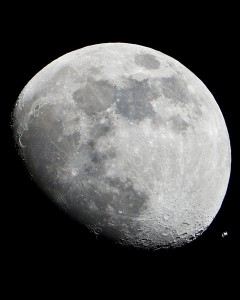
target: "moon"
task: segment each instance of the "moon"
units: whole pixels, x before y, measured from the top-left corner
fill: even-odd
[[[50,63],[31,79],[20,94],[13,111],[13,125],[14,135],[20,154],[33,178],[45,193],[70,216],[89,228],[97,236],[102,235],[119,244],[145,249],[156,249],[182,246],[193,240],[206,230],[213,220],[220,208],[226,192],[231,168],[231,152],[228,131],[221,111],[213,96],[200,79],[178,61],[158,51],[138,45],[123,43],[107,43],[89,46],[66,54]]]

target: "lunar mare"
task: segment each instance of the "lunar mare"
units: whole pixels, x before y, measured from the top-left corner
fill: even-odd
[[[119,43],[109,43],[90,46],[69,53],[53,61],[33,77],[22,91],[13,112],[13,125],[15,138],[21,155],[34,179],[50,198],[74,218],[86,226],[97,235],[102,234],[121,244],[148,249],[157,249],[163,247],[176,247],[188,243],[202,233],[211,223],[220,208],[225,195],[230,174],[231,158],[229,136],[223,116],[213,96],[202,82],[189,70],[176,60],[158,51],[138,45]]]

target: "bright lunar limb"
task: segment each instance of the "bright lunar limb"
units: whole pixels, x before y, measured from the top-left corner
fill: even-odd
[[[119,43],[107,43],[90,46],[69,53],[52,62],[33,77],[20,94],[13,113],[13,126],[20,153],[33,177],[40,187],[61,207],[70,215],[86,226],[97,235],[101,234],[121,244],[148,249],[180,246],[194,239],[208,227],[216,215],[222,204],[229,180],[231,160],[229,136],[223,116],[213,96],[202,82],[190,71],[176,60],[158,51],[138,45]]]

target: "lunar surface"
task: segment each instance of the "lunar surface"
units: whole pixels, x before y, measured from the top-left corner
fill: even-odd
[[[107,43],[90,46],[69,53],[53,61],[31,79],[20,95],[13,112],[13,127],[20,154],[33,178],[48,196],[71,216],[87,227],[95,234],[107,237],[119,244],[154,250],[160,248],[181,246],[196,238],[210,225],[220,208],[226,192],[230,174],[231,158],[229,136],[223,116],[213,96],[202,82],[189,70],[176,60],[158,51],[138,45],[119,43]]]

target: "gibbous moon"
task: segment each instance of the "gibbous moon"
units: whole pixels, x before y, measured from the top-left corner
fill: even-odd
[[[97,235],[108,237],[119,244],[148,249],[182,246],[196,238],[209,226],[219,210],[225,195],[230,175],[231,157],[229,136],[223,116],[213,96],[202,82],[189,70],[176,60],[158,51],[138,45],[121,43],[107,43],[86,47],[69,53],[53,61],[33,77],[22,91],[14,109],[13,116],[14,136],[19,147],[19,151],[35,181],[49,197],[71,216]]]

